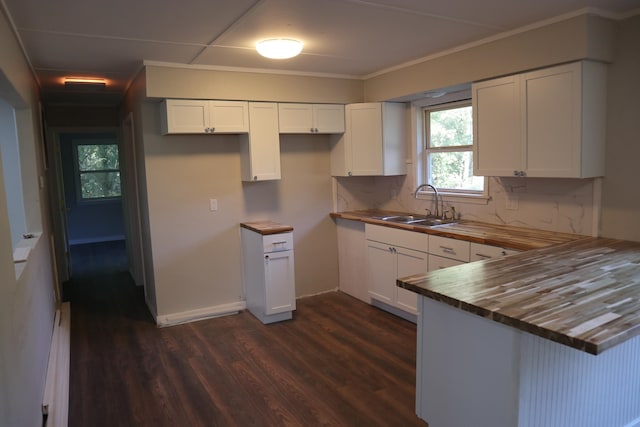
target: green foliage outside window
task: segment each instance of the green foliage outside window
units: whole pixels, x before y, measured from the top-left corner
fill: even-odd
[[[428,182],[440,189],[476,191],[482,191],[484,187],[484,177],[473,177],[473,157],[472,148],[473,140],[472,117],[472,106],[465,106],[426,112],[428,129],[427,165],[429,177]]]
[[[77,150],[81,195],[81,199],[104,199],[117,197],[121,197],[121,186],[119,164],[118,148],[117,144],[98,144],[94,145],[78,145]]]

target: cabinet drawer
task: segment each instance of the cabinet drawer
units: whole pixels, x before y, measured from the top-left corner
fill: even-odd
[[[263,236],[263,246],[264,252],[273,252],[291,250],[293,249],[293,232],[283,233],[268,235]]]
[[[430,254],[428,257],[428,271],[434,271],[440,269],[446,268],[463,264],[465,263],[462,261],[452,259]]]
[[[429,253],[432,254],[465,262],[469,262],[470,246],[470,242],[437,236],[430,236],[429,243]]]
[[[396,228],[380,226],[371,224],[365,224],[365,235],[367,240],[372,240],[394,246],[397,246],[419,251],[427,252],[428,248],[429,235],[423,233],[397,229]]]
[[[506,249],[501,247],[482,244],[476,243],[470,243],[470,260],[471,262],[475,261],[500,257],[517,253],[520,251],[510,249]]]

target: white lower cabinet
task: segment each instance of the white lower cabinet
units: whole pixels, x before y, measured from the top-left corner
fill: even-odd
[[[241,227],[241,234],[243,254],[243,276],[247,308],[252,314],[265,324],[285,320],[292,319],[292,311],[296,309],[294,266],[293,237],[292,232],[264,235]]]
[[[369,293],[372,299],[411,314],[417,314],[417,294],[398,287],[396,283],[397,278],[418,274],[423,274],[427,272],[428,264],[428,256],[427,252],[429,235],[424,234],[367,224],[365,225],[366,242],[368,283]]]
[[[505,248],[423,233],[370,224],[363,224],[357,221],[338,220],[339,265],[340,269],[340,290],[371,304],[384,303],[380,307],[410,320],[414,318],[403,314],[414,315],[418,313],[418,295],[403,288],[397,287],[396,279],[460,265],[465,263],[509,255],[520,251]],[[367,273],[366,280],[362,279],[361,272],[365,268]],[[365,248],[364,258],[361,254],[363,244]]]

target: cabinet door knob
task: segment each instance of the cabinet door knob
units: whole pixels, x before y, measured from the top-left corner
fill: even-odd
[[[526,172],[522,171],[520,171],[520,176],[522,177],[526,176]]]
[[[353,175],[351,171],[349,171],[348,174],[348,176],[352,176]]]
[[[515,170],[514,169],[513,175],[515,176],[519,176],[519,171]]]
[[[258,177],[256,176],[254,176],[253,179],[255,181],[257,181]]]

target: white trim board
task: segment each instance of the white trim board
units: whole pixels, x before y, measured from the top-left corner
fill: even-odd
[[[171,326],[223,316],[227,315],[236,314],[240,311],[246,309],[246,301],[240,301],[238,302],[218,305],[192,310],[164,315],[156,316],[156,324],[160,327],[166,327]]]

